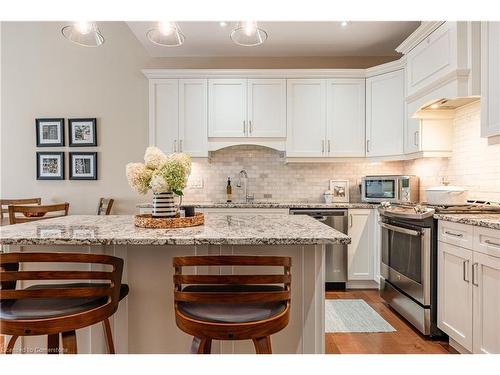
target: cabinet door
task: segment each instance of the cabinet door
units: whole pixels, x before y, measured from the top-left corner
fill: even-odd
[[[438,241],[438,327],[466,349],[472,352],[472,285],[471,280],[472,258],[472,251],[453,245]]]
[[[374,268],[373,264],[374,256],[374,245],[373,241],[374,237],[373,230],[374,226],[373,219],[373,211],[369,209],[354,209],[349,211],[348,224],[348,234],[351,238],[351,243],[348,247],[348,280],[374,280]]]
[[[486,137],[500,135],[500,47],[500,22],[482,22],[481,29],[481,136]]]
[[[473,262],[474,287],[473,294],[474,307],[473,314],[473,353],[491,353],[500,354],[500,258],[489,256],[474,251]]]
[[[327,145],[326,147],[328,156],[341,157],[365,157],[365,79],[329,79],[327,82]]]
[[[208,157],[207,114],[207,81],[204,79],[181,79],[179,82],[179,151],[187,153],[193,157]]]
[[[325,80],[319,79],[291,79],[287,81],[287,139],[286,148],[287,156],[298,157],[319,157],[326,156],[326,146],[325,142],[326,132],[326,85]]]
[[[247,133],[249,137],[286,137],[286,81],[283,79],[248,79],[248,131]]]
[[[247,83],[246,79],[211,79],[208,81],[209,89],[209,114],[208,137],[242,137],[246,136],[247,122]]]
[[[368,78],[366,82],[366,97],[367,105],[366,128],[367,136],[366,153],[367,156],[386,156],[403,154],[405,110],[404,70],[400,70]]]
[[[179,100],[178,93],[178,80],[170,79],[163,79],[150,82],[150,111],[149,140],[151,145],[155,145],[160,148],[163,152],[168,153],[176,152],[178,149],[178,127],[179,111],[178,104]]]

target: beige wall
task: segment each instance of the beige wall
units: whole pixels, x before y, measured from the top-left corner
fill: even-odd
[[[147,104],[148,88],[147,81],[140,71],[146,64],[148,57],[142,47],[124,23],[106,23],[100,26],[107,40],[100,48],[87,48],[74,45],[61,37],[61,23],[52,22],[12,23],[4,22],[2,26],[1,65],[2,80],[1,155],[1,198],[41,196],[45,202],[71,202],[70,213],[94,213],[100,196],[109,196],[117,198],[116,212],[131,212],[138,197],[128,187],[124,171],[126,162],[140,159],[147,144]],[[79,148],[80,151],[98,151],[98,181],[36,181],[36,147],[34,122],[36,117],[97,117],[98,148]],[[72,151],[69,147],[59,149],[45,148],[46,151]],[[66,176],[68,176],[68,155],[66,155]]]

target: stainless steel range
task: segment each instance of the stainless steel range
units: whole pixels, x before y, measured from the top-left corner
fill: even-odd
[[[434,213],[471,213],[500,212],[500,206],[483,203],[473,203],[462,206],[398,205],[391,205],[383,202],[379,208],[381,233],[381,285],[380,294],[387,303],[402,315],[423,334],[433,337],[444,335],[437,327],[437,220],[433,219]]]

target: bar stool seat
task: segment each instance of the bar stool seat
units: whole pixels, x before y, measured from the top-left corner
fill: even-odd
[[[80,313],[102,306],[107,302],[107,297],[79,297],[75,298],[28,298],[16,300],[0,300],[0,319],[5,320],[45,319]],[[25,290],[50,289],[73,288],[100,287],[107,287],[108,284],[94,283],[68,283],[70,284],[32,285]],[[128,295],[129,289],[128,284],[121,284],[119,301]]]
[[[178,302],[178,306],[179,312],[193,319],[207,322],[230,323],[240,323],[260,321],[271,318],[280,314],[287,308],[287,301],[277,301],[279,302],[255,303],[249,303],[238,305],[215,303],[208,304],[204,303]],[[226,293],[230,292],[234,293],[239,292],[259,292],[284,291],[283,287],[271,285],[191,285],[183,288],[183,292],[199,292]]]

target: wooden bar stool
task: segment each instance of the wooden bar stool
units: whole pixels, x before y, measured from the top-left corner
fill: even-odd
[[[8,214],[8,206],[11,205],[40,205],[41,203],[41,198],[27,198],[23,199],[0,199],[0,219],[3,225],[4,213]]]
[[[110,215],[112,207],[114,203],[114,199],[110,198],[106,199],[107,198],[100,198],[98,204],[97,215]]]
[[[193,336],[192,353],[210,354],[212,340],[252,340],[257,354],[272,354],[270,336],[286,327],[289,321],[290,310],[291,258],[274,256],[188,256],[173,258],[174,273],[174,296],[176,323],[181,330]],[[182,274],[182,267],[191,267],[193,266],[272,266],[283,267],[283,272],[279,274],[254,275],[190,275]]]
[[[28,222],[38,220],[46,219],[63,216],[67,216],[69,211],[69,203],[64,203],[48,205],[29,206],[17,205],[8,205],[9,218],[10,224],[14,224]],[[48,213],[53,213],[56,212],[56,214],[46,215]],[[23,214],[21,216],[16,214]]]
[[[0,253],[0,334],[12,336],[4,353],[11,354],[18,336],[48,335],[48,353],[55,354],[59,353],[59,333],[62,337],[63,353],[70,354],[77,354],[76,330],[99,322],[103,323],[109,353],[114,353],[114,347],[109,319],[116,311],[120,300],[128,294],[128,286],[121,283],[123,260],[112,256],[96,254],[64,253]],[[39,263],[73,263],[100,264],[108,266],[109,271],[64,271],[60,270],[26,271],[19,271],[19,263]],[[46,284],[34,285],[24,289],[16,289],[17,280],[53,281],[58,280],[86,280],[78,283]]]

